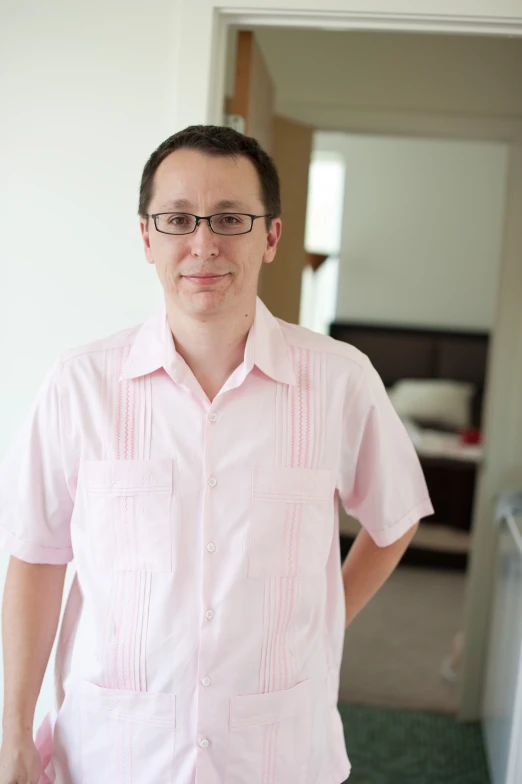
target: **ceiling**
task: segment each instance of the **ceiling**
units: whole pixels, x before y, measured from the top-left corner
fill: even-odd
[[[458,117],[469,123],[470,119],[490,120],[522,123],[522,40],[509,38],[431,34],[345,31],[275,28],[257,28],[255,34],[276,87],[276,112],[326,130],[357,129],[357,122],[380,124],[378,120],[386,115],[400,123],[401,117]]]

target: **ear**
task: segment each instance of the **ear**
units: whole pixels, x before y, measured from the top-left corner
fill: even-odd
[[[270,263],[274,260],[278,243],[281,237],[282,231],[282,222],[280,218],[273,218],[266,238],[266,247],[263,256],[263,262]]]
[[[150,245],[150,240],[149,231],[150,227],[154,228],[154,223],[153,225],[152,219],[140,217],[140,227],[144,248],[146,258],[148,263],[152,265],[154,262]]]

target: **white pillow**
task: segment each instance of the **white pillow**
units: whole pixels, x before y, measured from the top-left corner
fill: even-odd
[[[426,422],[432,424],[436,423],[459,430],[471,426],[471,400],[475,391],[475,386],[470,383],[460,382],[441,379],[401,379],[392,387],[388,391],[391,402],[401,418],[409,418],[420,423]]]

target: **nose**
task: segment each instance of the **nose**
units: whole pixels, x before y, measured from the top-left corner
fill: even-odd
[[[207,220],[201,220],[193,233],[189,235],[191,246],[191,255],[196,258],[204,259],[214,257],[218,255],[219,251],[217,240],[217,235],[211,230]]]

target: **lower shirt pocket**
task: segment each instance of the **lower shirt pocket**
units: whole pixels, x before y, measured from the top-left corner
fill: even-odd
[[[83,682],[80,691],[81,717],[81,746],[82,784],[96,784],[101,781],[130,784],[175,784],[173,769],[176,734],[176,699],[175,694],[138,692],[103,688],[91,683]]]
[[[307,763],[310,754],[312,730],[312,680],[307,680],[299,683],[291,689],[263,694],[236,696],[231,699],[226,770],[224,782],[230,784],[301,784],[305,781]]]

